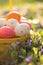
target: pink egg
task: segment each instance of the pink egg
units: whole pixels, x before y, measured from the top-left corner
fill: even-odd
[[[13,38],[15,36],[15,32],[14,31],[11,27],[5,26],[3,27],[1,27],[0,30],[0,38]]]

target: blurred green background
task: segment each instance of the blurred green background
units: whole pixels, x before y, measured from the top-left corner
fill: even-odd
[[[16,9],[20,14],[28,18],[33,18],[38,16],[39,17],[43,17],[43,0],[12,0],[12,5],[13,3],[12,8],[12,9]],[[10,9],[9,4],[9,0],[0,0],[0,11],[3,10],[1,11],[5,10],[9,10]],[[25,12],[24,13],[24,11],[25,11]]]
[[[14,6],[15,5],[21,5],[27,3],[42,3],[43,1],[43,0],[12,0]],[[9,0],[0,0],[0,7],[4,6],[9,4]]]
[[[30,2],[28,3],[32,2],[30,3],[37,2],[43,2],[43,0],[12,0],[14,4],[20,4]],[[4,5],[8,4],[9,0],[0,0],[0,4],[1,6]]]

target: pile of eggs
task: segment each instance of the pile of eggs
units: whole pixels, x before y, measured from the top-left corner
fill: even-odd
[[[11,12],[10,14],[9,12],[5,18],[0,18],[0,38],[8,38],[19,37],[27,35],[30,31],[32,29],[31,24],[28,23],[25,18],[21,17],[19,13],[15,12]]]

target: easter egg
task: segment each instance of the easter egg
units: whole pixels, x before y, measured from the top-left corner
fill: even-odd
[[[17,20],[13,18],[9,19],[6,23],[8,23],[6,25],[11,27],[14,28],[19,24],[18,20]]]
[[[0,27],[2,27],[6,24],[6,20],[4,18],[0,18]]]
[[[15,36],[14,30],[10,27],[6,26],[4,26],[0,28],[0,38],[11,38]]]
[[[11,12],[6,16],[6,20],[13,18],[19,21],[20,23],[20,14],[19,14],[16,12]]]
[[[26,23],[23,23],[19,24],[19,25],[15,27],[15,32],[16,36],[24,36],[28,34],[30,30],[30,26]]]
[[[32,25],[30,23],[26,22],[21,22],[21,24],[24,23],[28,25],[30,30],[32,30]]]

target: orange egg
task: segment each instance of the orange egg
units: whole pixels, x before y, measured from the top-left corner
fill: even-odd
[[[18,13],[12,12],[14,13],[10,13],[6,16],[6,20],[13,18],[18,20],[19,23],[20,21],[20,15]]]

